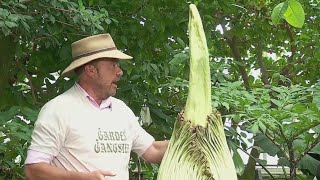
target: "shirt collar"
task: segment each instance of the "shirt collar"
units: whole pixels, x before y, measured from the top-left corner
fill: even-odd
[[[95,101],[93,97],[88,94],[78,83],[75,83],[75,84],[80,91],[93,105],[101,110],[107,108],[112,109],[112,98],[110,97],[104,100],[103,99],[100,105]]]

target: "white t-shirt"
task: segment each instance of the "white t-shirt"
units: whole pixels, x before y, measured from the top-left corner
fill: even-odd
[[[32,140],[29,149],[55,156],[51,164],[60,168],[70,171],[90,172],[96,170],[108,170],[116,173],[116,177],[106,177],[106,179],[115,180],[122,180],[129,179],[128,170],[128,166],[131,150],[135,152],[140,156],[150,147],[155,139],[145,131],[139,124],[137,118],[131,110],[125,103],[118,99],[110,97],[112,104],[111,109],[99,109],[92,104],[78,86],[76,85],[69,90],[48,102],[40,111],[32,136]]]

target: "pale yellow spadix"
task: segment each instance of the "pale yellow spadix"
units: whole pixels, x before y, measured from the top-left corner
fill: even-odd
[[[185,119],[190,120],[193,125],[199,125],[205,127],[207,123],[207,116],[211,113],[212,109],[211,102],[211,80],[210,76],[209,55],[205,34],[203,28],[201,19],[198,11],[195,5],[191,4],[189,8],[189,35],[190,57],[190,64],[189,87],[189,91],[187,100],[185,108]]]

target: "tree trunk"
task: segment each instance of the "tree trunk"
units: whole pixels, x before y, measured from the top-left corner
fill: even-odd
[[[296,165],[295,164],[290,162],[290,180],[296,180]]]
[[[289,164],[290,170],[290,180],[296,180],[296,167],[297,163],[296,163],[294,155],[293,142],[288,141],[290,142],[287,143],[289,154],[289,160],[290,166]]]
[[[250,156],[246,167],[244,172],[241,176],[240,179],[250,180],[254,180],[255,178],[255,170],[256,162],[254,158],[259,158],[260,153],[259,153],[257,149],[253,148],[252,149],[250,153],[251,156]],[[255,142],[253,145],[254,146],[256,146]]]

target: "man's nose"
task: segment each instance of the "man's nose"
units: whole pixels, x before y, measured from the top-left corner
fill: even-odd
[[[121,68],[119,66],[118,69],[117,76],[120,77],[123,75],[123,72]]]

